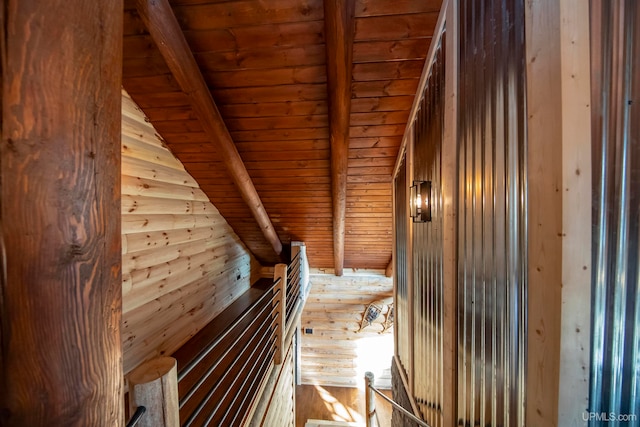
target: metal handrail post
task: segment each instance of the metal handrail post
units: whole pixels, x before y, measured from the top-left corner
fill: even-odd
[[[374,375],[370,372],[366,372],[365,375],[366,388],[365,392],[366,396],[366,427],[374,427],[375,403],[373,392],[374,392],[380,396],[389,403],[396,409],[422,427],[431,427],[426,422],[417,417],[406,409],[374,387]]]

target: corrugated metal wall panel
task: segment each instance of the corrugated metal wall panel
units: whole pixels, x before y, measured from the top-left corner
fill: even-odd
[[[590,426],[614,425],[638,426],[640,414],[640,276],[639,271],[640,207],[640,4],[635,0],[617,1],[591,0],[592,61],[592,142],[594,208],[592,302],[592,362],[590,390]],[[628,415],[635,415],[635,419],[619,419]]]
[[[396,283],[395,304],[395,317],[396,353],[406,372],[410,370],[410,355],[411,350],[409,341],[410,333],[409,324],[410,320],[409,303],[408,260],[407,249],[409,216],[407,202],[408,198],[406,154],[394,180],[394,205],[396,243],[395,250],[395,259],[394,271]]]
[[[524,70],[524,6],[522,0],[485,1],[465,0],[460,2],[458,132],[459,199],[458,204],[458,424],[468,426],[524,426],[524,401],[526,338],[526,165]]]
[[[432,192],[432,222],[413,223],[413,302],[414,324],[414,395],[425,420],[433,427],[438,427],[442,421],[443,387],[443,324],[444,320],[443,303],[444,284],[443,279],[443,227],[441,181],[441,154],[443,135],[445,74],[444,69],[444,37],[442,37],[435,53],[424,93],[416,119],[414,131],[415,138],[413,180],[430,181]]]

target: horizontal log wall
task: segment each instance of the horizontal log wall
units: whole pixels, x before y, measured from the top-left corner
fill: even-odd
[[[356,387],[362,386],[365,370],[374,371],[378,387],[390,388],[389,370],[393,353],[393,327],[382,334],[384,315],[382,314],[369,326],[362,331],[358,332],[363,313],[369,303],[391,297],[393,290],[393,279],[385,277],[383,273],[366,275],[362,273],[349,274],[345,272],[345,276],[337,277],[331,274],[310,274],[311,289],[303,310],[301,320],[302,337],[301,342],[301,383],[333,386]],[[382,375],[375,367],[382,362],[386,368]],[[384,312],[388,311],[385,305]]]
[[[166,147],[159,136],[133,101],[124,92],[122,106],[122,242],[123,322],[122,333],[125,374],[143,361],[160,355],[171,354],[248,288],[259,273],[259,265],[183,166]]]

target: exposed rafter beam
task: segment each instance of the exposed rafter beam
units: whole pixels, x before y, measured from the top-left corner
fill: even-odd
[[[385,270],[385,276],[388,277],[392,277],[393,275],[393,257],[388,264]]]
[[[185,94],[190,98],[191,104],[206,133],[214,144],[241,195],[265,236],[277,254],[282,253],[282,244],[276,232],[224,122],[201,73],[172,9],[167,0],[136,0],[136,6],[139,14],[159,49],[174,77]]]
[[[343,275],[345,232],[349,132],[351,102],[351,91],[353,46],[355,27],[354,15],[355,11],[355,0],[324,0],[325,32],[326,43],[330,131],[333,223],[334,267],[335,275],[339,276]]]

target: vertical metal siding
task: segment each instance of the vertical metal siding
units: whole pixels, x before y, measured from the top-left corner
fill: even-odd
[[[443,228],[441,182],[441,151],[443,138],[444,112],[444,88],[445,84],[444,61],[444,36],[441,37],[432,62],[425,90],[415,121],[414,180],[431,181],[432,195],[432,222],[413,224],[413,289],[414,337],[414,396],[425,420],[433,427],[439,427],[442,419],[443,389],[443,326],[444,322],[443,241]]]
[[[409,359],[410,349],[409,339],[410,331],[409,324],[410,320],[408,282],[408,266],[407,251],[409,215],[407,204],[408,196],[406,155],[394,180],[394,194],[395,236],[396,242],[394,271],[396,283],[395,306],[395,330],[397,346],[396,353],[406,372],[410,369],[410,357]]]
[[[594,212],[593,241],[592,361],[590,391],[590,412],[598,416],[590,417],[590,426],[617,425],[639,426],[640,419],[640,275],[638,271],[640,231],[640,33],[640,3],[635,0],[617,1],[591,0],[592,48],[592,140]],[[636,416],[629,420],[617,418],[627,415]]]
[[[458,424],[466,426],[524,426],[524,403],[526,336],[526,164],[524,70],[524,6],[522,0],[495,0],[491,1],[461,0],[459,9],[460,35],[459,56],[458,143],[458,222]]]

